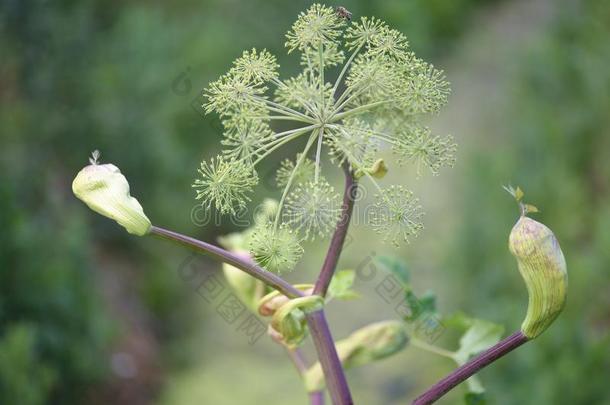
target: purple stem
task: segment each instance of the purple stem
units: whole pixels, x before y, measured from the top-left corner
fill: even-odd
[[[215,259],[229,264],[242,270],[255,278],[260,280],[276,289],[285,295],[291,298],[299,297],[304,295],[303,293],[278,276],[258,266],[251,261],[211,244],[168,230],[158,227],[152,225],[151,233],[160,237],[171,240],[195,249],[202,252]]]
[[[352,214],[358,185],[351,171],[349,164],[347,162],[343,167],[345,174],[345,185],[342,208],[342,213],[330,243],[330,245],[317,281],[314,288],[313,294],[325,296],[329,285],[334,274],[344,243],[346,237]]]
[[[480,370],[528,341],[528,339],[520,330],[509,336],[471,360],[458,368],[430,388],[423,394],[413,401],[411,405],[426,405],[434,403],[453,388],[473,375]]]
[[[313,405],[324,405],[324,392],[322,391],[317,391],[309,393],[310,404]]]
[[[334,342],[323,311],[318,311],[307,315],[307,319],[312,338],[314,342],[332,401],[336,405],[344,405],[353,404],[350,391],[341,362],[338,356]],[[312,294],[325,296],[339,259],[348,229],[353,209],[357,184],[350,169],[350,165],[346,162],[343,167],[345,174],[345,185],[341,217],[333,235],[325,260]]]
[[[318,356],[325,378],[328,390],[334,405],[351,405],[353,402],[342,365],[339,359],[334,342],[332,337],[323,311],[321,310],[306,315],[313,342],[314,341]]]

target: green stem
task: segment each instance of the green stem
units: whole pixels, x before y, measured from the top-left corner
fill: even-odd
[[[314,130],[308,142],[303,151],[297,160],[291,174],[283,191],[278,207],[277,212],[274,223],[274,230],[277,230],[283,207],[286,197],[291,186],[295,176],[298,169],[305,159],[309,150],[313,144],[317,136]]]
[[[300,97],[298,94],[294,94],[295,98],[300,102],[302,103],[304,108],[311,114],[314,116],[318,116],[313,105],[309,103],[309,101]],[[288,88],[288,87],[285,83],[278,79],[273,78],[272,81],[277,87]]]
[[[352,88],[347,88],[335,104],[337,107],[333,110],[332,116],[340,112],[347,105],[353,100],[369,88],[372,84],[370,83],[358,89],[355,93],[350,89]]]
[[[322,126],[319,131],[318,142],[316,154],[315,169],[315,183],[317,184],[319,179],[320,167],[321,156],[321,152],[323,140],[323,132],[324,130]]]
[[[312,126],[305,127],[293,128],[293,129],[277,133],[273,133],[260,140],[259,142],[263,142],[272,141],[254,152],[252,153],[259,153],[263,151],[268,147],[286,138],[287,136],[306,129],[312,129],[316,128],[316,125],[310,125]]]
[[[338,113],[344,106],[346,104],[345,101],[349,95],[351,100],[351,94],[354,92],[348,86],[343,92],[340,97],[336,100],[335,105],[336,106],[331,115]]]
[[[381,105],[392,102],[394,100],[382,100],[384,101],[379,101],[372,103],[360,106],[345,112],[334,115],[331,122],[336,122],[351,116],[363,113]]]
[[[267,107],[269,110],[277,113],[284,114],[285,117],[295,121],[303,122],[311,124],[315,122],[312,118],[301,114],[301,115],[288,114],[283,110],[268,106]]]
[[[441,356],[449,358],[454,359],[455,353],[447,350],[427,343],[416,338],[412,337],[410,340],[411,344],[416,347]]]
[[[354,128],[350,128],[350,130],[367,134],[371,134],[374,137],[378,139],[389,143],[393,145],[401,143],[396,140],[391,138],[391,135],[369,129],[362,129],[355,127]],[[328,127],[336,129],[340,129],[340,126],[333,124],[329,124]]]
[[[264,154],[259,157],[253,164],[255,167],[259,163],[270,154],[285,144],[316,128],[318,125],[314,125],[302,128],[301,128],[290,135],[283,138],[277,141],[274,141],[273,144],[274,146],[266,150]]]
[[[320,67],[319,65],[320,79],[320,87],[321,107],[321,111],[324,111],[325,102],[324,89],[325,82],[324,75],[324,64],[323,49],[323,45],[321,41],[320,42],[318,50]]]
[[[261,101],[267,104],[267,108],[273,111],[282,113],[288,116],[299,117],[306,120],[311,120],[311,117],[304,114],[289,107],[274,102],[265,98],[258,96],[254,96],[254,99]]]
[[[296,117],[283,115],[279,115],[281,116],[253,116],[252,118],[260,119],[265,120],[293,121],[306,123],[311,124],[315,122],[312,120],[307,120]]]
[[[362,43],[357,47],[348,60],[344,65],[333,87],[332,94],[334,95],[336,92],[340,84],[343,77],[344,76],[355,57],[362,47],[364,43]]]

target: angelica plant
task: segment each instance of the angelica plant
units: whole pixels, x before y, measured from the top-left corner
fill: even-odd
[[[193,187],[204,209],[231,215],[246,207],[259,180],[259,165],[290,143],[300,141],[305,147],[294,157],[281,156],[276,176],[279,200],[266,198],[260,211],[255,213],[253,226],[220,238],[221,247],[153,225],[136,199],[131,196],[129,183],[114,164],[100,164],[98,151],[73,181],[73,193],[93,210],[116,221],[134,235],[142,236],[150,234],[184,245],[222,262],[225,277],[247,308],[268,320],[268,336],[284,348],[296,367],[313,405],[323,404],[327,390],[334,404],[343,405],[354,403],[344,370],[378,361],[412,346],[452,359],[459,367],[415,400],[416,405],[431,404],[464,380],[468,383],[467,403],[479,403],[484,389],[474,373],[545,331],[564,308],[567,289],[566,260],[551,229],[525,216],[538,210],[521,202],[524,193],[519,189],[507,188],[519,203],[521,217],[510,234],[510,251],[515,256],[530,296],[527,317],[518,331],[501,340],[504,328],[491,322],[460,315],[440,315],[432,295],[416,296],[403,263],[394,257],[379,257],[376,263],[393,275],[401,287],[407,312],[401,318],[370,324],[335,342],[325,316],[325,306],[335,299],[353,299],[355,274],[352,270],[336,271],[354,207],[359,183],[366,181],[376,190],[370,223],[379,240],[397,245],[408,241],[422,230],[422,208],[415,194],[403,184],[385,184],[385,173],[406,164],[419,177],[426,167],[433,175],[453,164],[456,147],[451,136],[434,135],[421,121],[424,116],[437,113],[447,101],[449,86],[442,72],[414,55],[405,36],[375,17],[354,19],[348,10],[315,4],[301,14],[286,35],[285,45],[289,54],[297,54],[303,71],[291,78],[281,79],[277,59],[266,50],[246,50],[225,74],[204,89],[206,113],[219,115],[224,128],[221,154],[201,162]],[[316,283],[291,285],[280,274],[294,270],[305,251],[305,242],[333,234]],[[452,351],[421,339],[420,327],[444,320],[462,331],[457,350]],[[328,171],[337,166],[344,172],[345,182],[342,195],[327,181]],[[317,361],[307,364],[299,350],[309,335],[316,349]],[[291,129],[277,131],[277,121],[288,122]],[[387,163],[382,153],[390,148],[395,158]]]

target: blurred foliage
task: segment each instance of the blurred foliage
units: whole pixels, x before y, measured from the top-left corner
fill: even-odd
[[[507,111],[494,114],[490,125],[501,139],[492,145],[484,141],[463,158],[465,174],[460,185],[462,226],[448,260],[451,269],[471,293],[459,297],[466,307],[489,319],[502,320],[516,328],[524,317],[526,300],[522,283],[517,274],[516,264],[506,248],[507,236],[511,226],[508,213],[518,214],[513,201],[500,189],[501,181],[519,183],[541,212],[532,216],[554,230],[566,256],[569,278],[568,302],[564,312],[550,329],[537,340],[487,371],[488,390],[496,400],[492,403],[581,404],[610,404],[605,373],[599,371],[610,369],[610,321],[608,293],[610,286],[610,257],[608,249],[610,241],[610,139],[610,47],[610,5],[605,0],[588,0],[580,2],[562,2],[557,20],[541,42],[530,45],[522,55],[523,59]]]
[[[37,215],[27,211],[27,204],[20,204],[14,198],[18,193],[14,178],[0,183],[0,224],[2,228],[0,262],[2,266],[0,273],[0,333],[2,337],[0,352],[0,403],[14,403],[19,397],[19,403],[30,404],[44,403],[51,396],[59,400],[69,402],[77,399],[85,386],[95,381],[108,371],[100,364],[104,359],[103,347],[110,334],[108,319],[100,308],[99,298],[92,286],[94,281],[87,269],[88,249],[83,238],[87,233],[79,217],[62,217],[60,206],[51,192],[47,197],[47,206],[44,210],[51,215]]]
[[[411,45],[418,55],[425,57],[442,55],[450,51],[450,46],[467,28],[472,19],[473,12],[485,5],[498,0],[387,0],[376,2],[364,2],[363,8],[359,14],[381,16],[391,25],[396,27],[406,34]]]
[[[55,376],[50,368],[38,361],[34,341],[36,334],[32,327],[24,324],[13,324],[0,343],[0,353],[4,353],[0,360],[0,402],[5,403],[11,403],[18,397],[20,403],[26,405],[43,404],[48,395]]]

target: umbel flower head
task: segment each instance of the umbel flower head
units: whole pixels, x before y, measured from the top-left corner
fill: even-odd
[[[129,184],[118,168],[111,164],[98,164],[100,154],[96,149],[89,160],[91,164],[82,169],[77,175],[72,184],[73,193],[94,211],[114,220],[126,229],[129,233],[141,236],[148,234],[151,227],[151,222],[144,213],[142,207],[136,199],[130,196]]]
[[[303,235],[305,239],[313,239],[317,236],[323,236],[329,233],[335,226],[339,220],[342,201],[340,197],[326,180],[319,179],[317,183],[315,181],[311,181],[298,185],[290,195],[286,205],[285,220],[289,224]]]
[[[257,226],[254,230],[250,238],[250,251],[254,259],[262,266],[270,271],[280,273],[292,270],[296,265],[303,253],[299,240],[295,232],[283,225],[275,227],[273,223],[265,223]]]
[[[220,116],[224,129],[224,151],[219,156],[201,164],[200,176],[193,184],[204,207],[214,207],[224,213],[235,213],[235,208],[243,206],[249,201],[249,194],[258,181],[257,170],[260,163],[290,143],[297,142],[305,145],[296,158],[283,161],[275,178],[282,190],[276,217],[269,232],[280,233],[292,228],[296,241],[327,235],[336,223],[335,209],[327,209],[337,194],[323,178],[322,164],[329,161],[338,166],[347,165],[357,176],[372,182],[379,195],[377,205],[386,205],[388,215],[382,216],[374,225],[378,230],[388,229],[391,234],[383,238],[395,242],[413,234],[422,226],[415,223],[421,215],[414,212],[419,206],[405,201],[406,191],[378,184],[394,164],[379,153],[391,148],[398,165],[410,164],[418,175],[425,166],[434,174],[453,164],[456,147],[451,137],[434,135],[419,121],[426,115],[437,113],[446,102],[450,91],[442,71],[414,55],[405,36],[379,19],[365,17],[348,20],[331,7],[315,4],[299,16],[286,35],[285,45],[289,54],[297,54],[303,71],[292,77],[281,79],[277,59],[266,50],[247,50],[234,62],[232,67],[204,90],[204,111]],[[282,124],[282,130],[276,130],[278,122]],[[329,68],[338,73],[331,77]]]
[[[423,215],[417,198],[414,197],[412,192],[401,186],[390,186],[387,191],[376,196],[377,200],[371,213],[371,219],[372,225],[378,234],[382,235],[382,240],[391,242],[397,247],[401,241],[409,243],[409,238],[416,235],[423,227],[420,221]]]
[[[234,213],[236,207],[243,207],[249,199],[246,195],[247,191],[258,182],[256,174],[249,166],[242,161],[233,158],[228,159],[220,155],[216,160],[213,159],[209,162],[202,162],[199,171],[201,178],[196,180],[192,187],[197,189],[197,199],[201,199],[204,206],[209,208],[213,203],[217,209],[223,213],[229,212]]]

